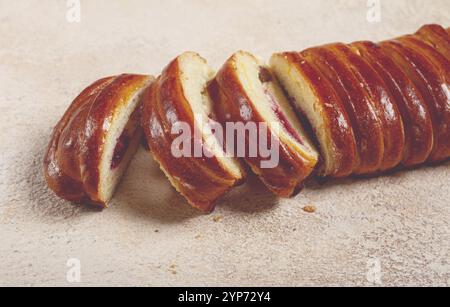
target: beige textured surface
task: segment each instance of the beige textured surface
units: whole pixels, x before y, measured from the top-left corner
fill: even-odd
[[[222,200],[215,215],[203,216],[190,209],[168,184],[150,157],[142,149],[132,164],[109,209],[101,213],[59,200],[48,191],[42,179],[41,161],[52,127],[78,92],[92,81],[104,76],[123,72],[158,73],[169,60],[185,50],[198,51],[217,68],[234,50],[245,49],[267,58],[274,51],[298,49],[321,43],[362,39],[381,39],[412,32],[424,23],[435,22],[450,26],[450,6],[448,0],[382,0],[382,23],[371,24],[366,21],[366,0],[313,1],[219,0],[148,1],[90,0],[81,2],[81,24],[66,22],[66,1],[14,1],[0,0],[0,139],[2,146],[0,163],[0,285],[70,285],[66,280],[66,262],[70,257],[81,260],[82,285],[190,285],[195,286],[246,285],[371,285],[366,275],[372,259],[381,264],[381,280],[384,285],[450,285],[450,184],[450,164],[425,168],[374,179],[333,181],[321,187],[312,182],[296,199],[282,201],[275,199],[254,179]],[[317,213],[307,214],[301,208],[311,204],[317,207]]]

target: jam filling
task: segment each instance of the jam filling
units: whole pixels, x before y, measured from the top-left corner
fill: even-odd
[[[120,165],[124,158],[130,145],[133,136],[138,128],[138,125],[142,111],[142,105],[139,105],[134,111],[131,115],[129,121],[126,126],[121,135],[117,140],[117,144],[116,144],[110,166],[111,170],[116,169]]]
[[[303,141],[295,129],[291,124],[285,114],[282,110],[274,95],[270,92],[269,88],[265,86],[264,89],[265,94],[270,101],[271,107],[282,126],[288,133],[292,137],[299,143],[303,145]],[[264,84],[273,81],[273,77],[270,71],[264,67],[260,67],[259,77],[260,81]]]
[[[261,67],[259,73],[259,77],[260,81],[264,84],[265,83],[271,82],[273,79],[273,77],[271,73],[267,68],[263,67]]]
[[[111,169],[113,170],[117,168],[121,163],[125,155],[130,144],[131,139],[128,134],[128,130],[124,130],[124,131],[118,140],[114,152],[111,164]]]

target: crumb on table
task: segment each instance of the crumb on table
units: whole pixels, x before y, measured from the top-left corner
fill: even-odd
[[[309,206],[305,206],[303,209],[304,212],[309,213],[315,213],[316,211],[316,207],[312,205],[307,205]]]
[[[176,275],[174,274],[177,274],[177,266],[176,264],[172,264],[169,268],[169,270],[172,274]]]
[[[223,216],[221,215],[215,215],[217,216],[213,217],[213,221],[215,222],[219,222],[223,220]]]

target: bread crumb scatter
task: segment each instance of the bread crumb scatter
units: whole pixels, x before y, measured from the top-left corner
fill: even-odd
[[[218,215],[214,217],[213,220],[213,221],[217,223],[217,222],[221,222],[223,220],[223,216],[222,215]]]
[[[169,268],[169,271],[174,275],[178,274],[177,273],[177,266],[176,264],[172,264]]]
[[[311,205],[307,205],[309,206],[305,206],[303,209],[304,212],[309,213],[315,213],[316,211],[316,207]]]

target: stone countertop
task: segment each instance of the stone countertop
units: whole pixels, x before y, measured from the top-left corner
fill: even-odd
[[[303,193],[291,200],[277,200],[254,178],[225,197],[213,215],[201,215],[188,207],[182,197],[176,194],[149,155],[141,149],[133,161],[109,209],[100,212],[60,200],[47,189],[43,179],[41,163],[51,130],[71,101],[84,87],[100,77],[126,72],[158,74],[171,59],[185,50],[199,51],[216,69],[237,49],[248,50],[267,59],[275,51],[298,50],[314,45],[336,41],[379,40],[413,32],[426,23],[438,23],[450,27],[450,6],[447,0],[381,0],[381,22],[368,22],[366,0],[309,1],[299,0],[215,0],[152,1],[128,0],[81,0],[80,23],[70,13],[66,1],[36,0],[9,1],[0,0],[0,140],[2,144],[0,161],[0,285],[86,285],[215,286],[390,285],[427,285],[450,286],[450,164],[407,171],[372,179],[330,181],[322,186],[310,181]],[[73,275],[66,276],[81,264],[81,283],[71,283]],[[307,213],[302,209],[308,205],[316,206],[316,213]]]

